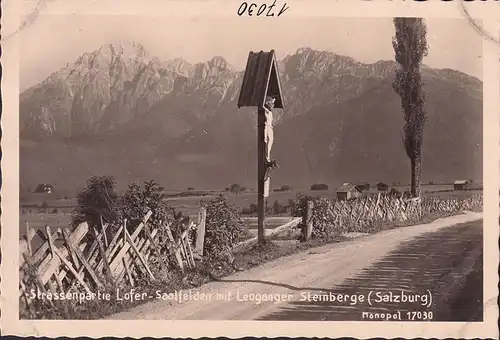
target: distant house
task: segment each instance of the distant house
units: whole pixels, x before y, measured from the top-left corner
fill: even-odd
[[[380,191],[388,191],[389,189],[389,185],[385,183],[381,182],[380,182],[378,183],[377,184],[377,190]]]
[[[359,191],[369,191],[370,189],[370,184],[367,182],[361,182],[363,183],[359,183],[355,186],[357,187]]]
[[[49,184],[39,184],[36,188],[34,192],[35,193],[44,193],[51,194],[53,191],[53,186]]]
[[[322,191],[328,190],[328,185],[324,184],[315,184],[311,185],[311,186],[310,190],[313,191],[324,190]]]
[[[466,190],[467,188],[468,181],[466,180],[457,180],[453,182],[454,190]]]
[[[348,183],[344,183],[337,191],[337,199],[340,200],[348,200],[359,197],[361,196],[362,192],[357,185],[352,184]]]

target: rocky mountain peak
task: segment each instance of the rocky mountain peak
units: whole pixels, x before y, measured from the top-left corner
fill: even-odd
[[[208,77],[212,77],[222,75],[229,73],[234,73],[235,69],[221,56],[215,56],[210,60],[206,62],[198,63],[195,66],[194,76],[204,79]]]
[[[163,63],[163,67],[170,70],[174,71],[185,77],[188,77],[192,72],[193,65],[192,65],[188,62],[182,58],[175,58],[170,60]]]
[[[213,68],[217,68],[221,70],[225,70],[234,71],[234,68],[221,56],[214,56],[208,63],[208,65]]]
[[[133,41],[124,40],[119,42],[107,44],[101,47],[98,51],[102,53],[110,53],[113,55],[119,55],[126,58],[145,58],[150,57],[150,55],[143,45],[137,42]]]
[[[214,90],[218,93],[224,96],[228,88],[237,78],[238,74],[232,66],[222,57],[217,56],[208,61],[197,63],[193,68],[193,69],[189,82],[192,86],[198,89],[204,89],[210,92]]]

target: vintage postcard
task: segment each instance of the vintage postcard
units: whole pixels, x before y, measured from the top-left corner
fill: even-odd
[[[100,336],[240,337],[244,336],[498,338],[498,267],[500,147],[500,5],[494,1],[274,1],[248,2],[227,0],[189,1],[30,0],[2,2],[2,203],[1,328],[4,334],[48,336]]]

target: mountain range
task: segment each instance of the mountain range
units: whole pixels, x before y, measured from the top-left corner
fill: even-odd
[[[164,61],[153,56],[138,42],[105,45],[96,50],[82,55],[76,60],[20,94],[20,144],[21,190],[26,191],[40,183],[50,183],[60,190],[71,194],[93,174],[113,174],[122,187],[134,181],[154,179],[170,190],[188,188],[218,189],[237,183],[256,188],[256,108],[236,108],[243,75],[219,55],[208,61],[192,64],[180,58]],[[391,85],[397,65],[393,60],[367,64],[330,52],[301,48],[277,62],[286,108],[275,110],[276,122],[273,155],[280,163],[280,168],[273,172],[272,187],[288,184],[297,187],[308,187],[314,183],[326,183],[334,186],[344,182],[368,181],[409,182],[410,166],[401,141],[401,132],[404,123],[400,100]],[[482,81],[453,69],[436,69],[422,66],[428,117],[424,134],[423,159],[423,179],[429,181],[448,181],[456,179],[482,179]]]

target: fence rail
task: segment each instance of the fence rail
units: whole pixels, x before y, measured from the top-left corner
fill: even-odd
[[[265,229],[265,236],[268,240],[276,236],[292,229],[299,225],[299,223],[304,219],[301,217],[268,217],[265,222],[278,221],[282,224],[275,228],[271,229]],[[250,239],[241,242],[232,249],[236,253],[246,250],[256,243],[258,239],[257,236]],[[256,222],[257,218],[247,217],[242,220],[248,222]]]

